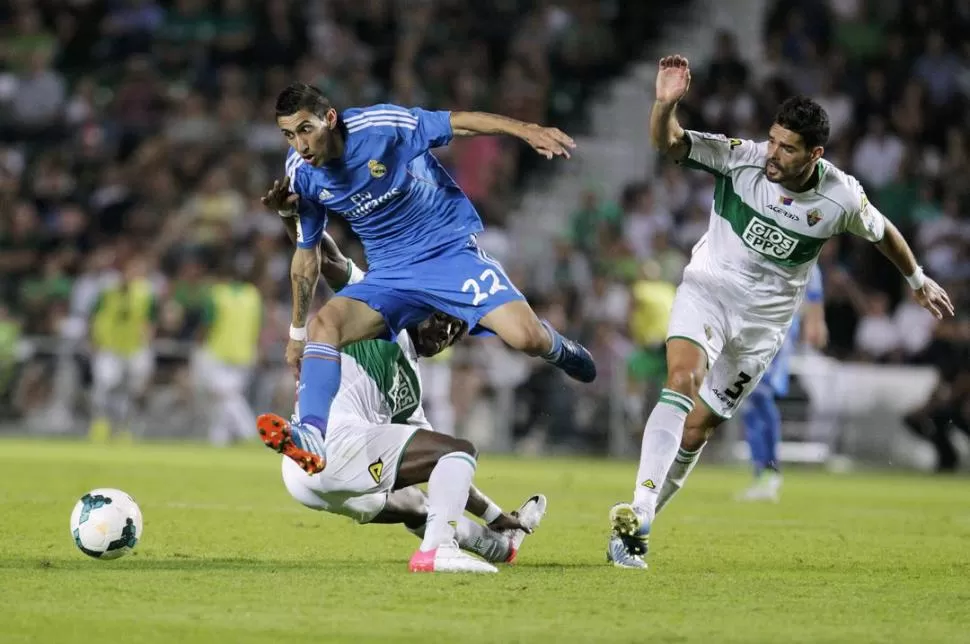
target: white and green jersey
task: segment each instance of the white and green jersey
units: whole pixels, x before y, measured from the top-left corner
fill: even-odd
[[[341,380],[339,389],[332,405],[328,424],[366,424],[370,425],[409,424],[429,429],[422,406],[422,388],[418,366],[418,356],[407,333],[403,331],[398,335],[396,342],[374,339],[351,344],[342,349]]]
[[[848,231],[873,242],[882,239],[885,228],[885,218],[868,200],[859,182],[824,159],[818,163],[819,180],[814,188],[802,193],[792,192],[766,178],[764,172],[768,144],[688,130],[690,149],[683,165],[712,173],[716,181],[713,207],[708,231],[696,245],[684,275],[724,295],[726,300],[743,303],[745,313],[770,322],[787,323],[800,304],[811,268],[816,261],[822,246],[831,237]]]

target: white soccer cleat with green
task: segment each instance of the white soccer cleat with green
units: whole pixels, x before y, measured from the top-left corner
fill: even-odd
[[[611,525],[611,532],[607,552],[607,561],[620,568],[635,569],[648,569],[645,559],[648,551],[650,524],[644,517],[637,513],[633,506],[627,503],[617,503],[611,508],[609,517]]]

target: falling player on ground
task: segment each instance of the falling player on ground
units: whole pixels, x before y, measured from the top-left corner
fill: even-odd
[[[761,381],[751,392],[742,409],[742,421],[754,471],[754,482],[738,499],[746,501],[779,501],[782,482],[778,453],[782,421],[776,398],[788,395],[790,376],[790,361],[799,339],[816,348],[825,347],[828,333],[824,315],[822,275],[816,263],[811,271],[805,293],[805,300],[799,312],[795,315],[782,347],[772,361]]]
[[[561,131],[486,113],[434,111],[385,104],[337,111],[316,87],[295,83],[280,93],[276,106],[277,122],[292,149],[286,161],[286,176],[263,198],[263,204],[297,220],[298,238],[291,269],[293,296],[291,340],[287,348],[287,363],[300,369],[302,418],[275,448],[312,468],[304,442],[325,436],[330,418],[330,408],[341,379],[341,348],[353,342],[401,330],[424,319],[437,310],[462,320],[473,334],[493,332],[513,348],[549,361],[577,380],[590,383],[595,377],[595,365],[587,349],[565,338],[536,315],[500,265],[479,247],[475,236],[484,229],[474,206],[429,151],[459,136],[503,134],[519,137],[545,157],[568,156],[574,142]],[[341,215],[361,240],[368,262],[367,278],[346,288],[309,319],[308,313],[320,270],[318,244],[330,213]]]
[[[307,507],[348,516],[360,523],[402,523],[423,541],[408,565],[414,572],[497,572],[495,566],[460,551],[464,547],[491,562],[513,562],[525,536],[537,526],[546,510],[546,498],[540,494],[530,497],[513,516],[505,513],[471,484],[477,464],[477,451],[469,441],[434,432],[424,416],[418,357],[433,357],[463,336],[467,327],[459,320],[436,312],[427,319],[399,333],[395,342],[379,339],[361,341],[345,346],[341,385],[333,403],[330,428],[323,442],[311,437],[307,445],[319,459],[323,469],[311,476],[295,460],[283,457],[283,480],[290,494]],[[359,270],[341,254],[328,236],[322,241],[325,280],[338,290]],[[269,413],[259,418],[256,428],[265,437],[290,430],[287,421]],[[488,523],[487,527],[462,516],[465,508]],[[427,496],[415,486],[427,482]]]
[[[825,240],[846,231],[872,242],[904,275],[920,304],[939,318],[954,312],[947,293],[923,272],[901,233],[870,203],[858,181],[822,158],[829,131],[827,114],[816,102],[804,97],[791,97],[781,105],[764,143],[684,130],[677,121],[674,108],[687,91],[691,77],[687,60],[679,55],[660,60],[650,124],[652,142],[666,157],[714,175],[716,182],[713,208],[708,231],[696,245],[675,298],[667,334],[667,379],[659,400],[645,426],[633,502],[617,504],[609,511],[612,529],[607,558],[619,567],[645,568],[648,537],[658,504],[666,502],[683,484],[712,431],[735,412],[758,383],[783,342],[793,316],[801,304],[810,271]]]

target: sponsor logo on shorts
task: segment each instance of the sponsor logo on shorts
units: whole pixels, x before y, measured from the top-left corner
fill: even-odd
[[[378,460],[372,463],[368,467],[368,472],[376,484],[380,484],[381,478],[383,472],[384,466],[383,460],[379,458]]]
[[[767,256],[779,259],[786,259],[791,255],[797,245],[798,241],[776,226],[756,218],[752,218],[742,234],[742,238],[749,247]]]
[[[733,409],[736,405],[736,401],[732,400],[718,389],[712,387],[712,390],[716,397],[729,409]]]

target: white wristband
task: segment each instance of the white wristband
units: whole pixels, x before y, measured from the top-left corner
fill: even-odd
[[[487,507],[481,518],[488,524],[492,523],[502,515],[502,509],[493,502],[490,502]]]
[[[306,327],[295,327],[292,325],[290,326],[289,335],[290,339],[295,341],[304,342],[307,340],[307,331]]]
[[[298,215],[298,211],[294,209],[295,210],[287,210],[289,211],[279,210],[278,212],[279,216],[283,218],[293,218]]]
[[[365,277],[366,273],[359,268],[352,260],[348,260],[350,267],[350,274],[347,283],[348,285],[357,283],[362,281]]]
[[[923,288],[925,281],[925,275],[921,266],[917,266],[916,270],[910,275],[905,277],[911,289],[916,290]]]

